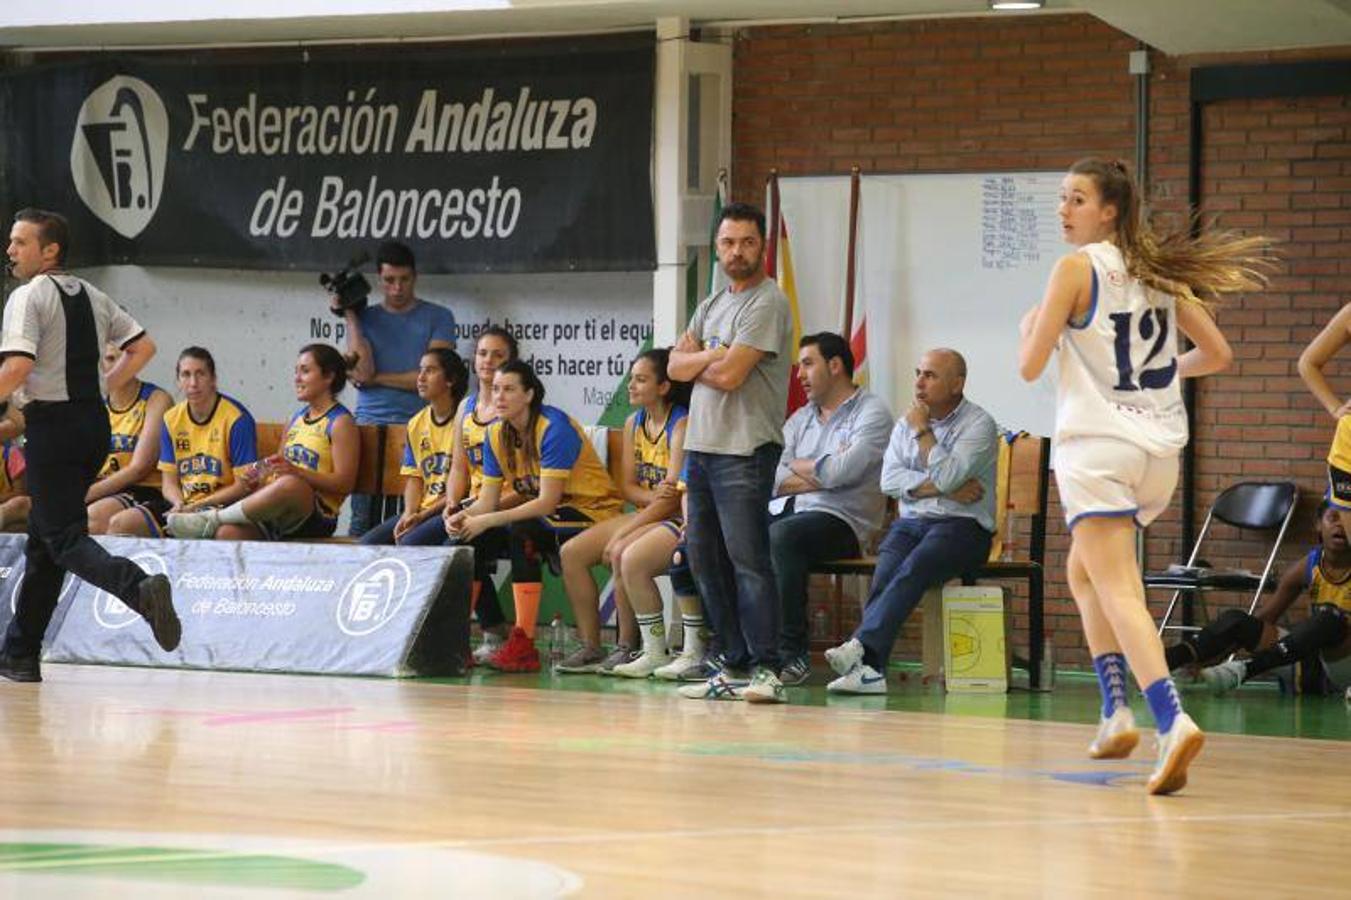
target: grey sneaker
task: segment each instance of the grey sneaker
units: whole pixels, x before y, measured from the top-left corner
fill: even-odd
[[[597,647],[591,647],[583,645],[556,664],[553,668],[555,672],[562,674],[581,674],[594,673],[598,671],[599,666],[606,657],[604,651]]]
[[[749,685],[740,691],[743,700],[753,703],[783,703],[787,700],[784,686],[775,673],[769,668],[762,666],[757,666],[754,670]]]
[[[201,512],[177,513],[167,514],[165,530],[173,537],[183,539],[212,539],[220,526],[219,514],[216,509],[212,508]]]
[[[598,674],[607,675],[614,675],[613,671],[616,666],[634,661],[641,656],[641,651],[634,650],[625,644],[619,644],[600,662],[596,670]]]
[[[796,686],[805,683],[809,678],[811,674],[810,658],[806,654],[788,659],[777,675],[784,686]]]
[[[1201,677],[1209,688],[1217,693],[1223,693],[1234,690],[1240,686],[1246,676],[1247,668],[1247,661],[1237,660],[1231,660],[1201,670]]]

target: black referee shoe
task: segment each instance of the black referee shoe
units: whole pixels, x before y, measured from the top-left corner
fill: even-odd
[[[17,682],[41,682],[39,657],[35,655],[31,656],[13,656],[6,654],[0,654],[0,677]]]
[[[166,651],[172,651],[179,645],[181,637],[181,624],[172,602],[171,583],[163,573],[147,576],[138,586],[138,596],[139,612],[150,624],[154,638],[161,648]]]

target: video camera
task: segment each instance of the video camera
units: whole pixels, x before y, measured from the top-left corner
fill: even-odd
[[[367,306],[367,299],[371,291],[371,285],[359,270],[370,258],[370,253],[363,251],[348,262],[346,266],[331,274],[321,274],[318,281],[330,293],[338,298],[338,306],[332,310],[337,317],[343,317],[348,309],[359,312]]]

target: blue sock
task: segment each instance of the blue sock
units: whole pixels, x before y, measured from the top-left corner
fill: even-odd
[[[1093,663],[1098,679],[1103,700],[1102,713],[1103,718],[1108,718],[1120,707],[1127,705],[1126,686],[1126,660],[1121,653],[1108,653],[1093,658]]]
[[[1180,700],[1171,677],[1164,676],[1146,687],[1144,693],[1160,734],[1165,734],[1170,731],[1176,717],[1182,713]]]

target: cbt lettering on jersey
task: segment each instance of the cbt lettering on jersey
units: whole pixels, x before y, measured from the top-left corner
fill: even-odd
[[[489,426],[484,446],[484,483],[508,481],[517,493],[532,497],[538,496],[541,478],[566,479],[560,505],[572,507],[598,521],[619,514],[623,502],[610,477],[580,425],[560,409],[545,405],[535,423],[534,445],[539,451],[531,458],[521,446],[509,446],[503,423],[496,422]]]
[[[1108,241],[1082,246],[1092,266],[1092,302],[1084,321],[1071,321],[1061,337],[1056,432],[1057,440],[1078,437],[1107,437],[1122,440],[1155,456],[1173,455],[1186,444],[1188,433],[1178,374],[1175,297],[1150,288],[1130,277],[1119,249]]]
[[[238,471],[258,459],[255,421],[243,406],[228,396],[220,394],[207,420],[199,423],[193,419],[186,399],[166,411],[161,437],[159,471],[177,471],[185,504],[200,500],[233,483]]]
[[[437,421],[431,406],[427,406],[412,417],[407,423],[407,436],[401,465],[400,474],[421,479],[423,483],[423,491],[419,511],[433,506],[445,496],[450,465],[455,424],[455,418],[453,414],[444,422]]]
[[[640,409],[635,413],[632,426],[635,472],[638,483],[649,490],[653,490],[666,478],[669,468],[672,435],[676,426],[689,414],[685,406],[675,406],[670,411],[664,426],[655,439],[649,439],[646,429],[647,414],[645,409]]]
[[[1351,613],[1351,571],[1344,574],[1340,581],[1334,581],[1321,566],[1323,550],[1320,546],[1311,550],[1306,559],[1305,579],[1311,603],[1315,605],[1325,604],[1336,606]]]
[[[469,466],[470,480],[468,498],[476,498],[480,492],[483,479],[484,446],[488,427],[495,422],[495,417],[487,422],[479,422],[476,412],[478,396],[476,392],[469,395],[464,403],[459,425],[460,429],[461,444],[466,454]]]
[[[328,474],[334,471],[334,462],[332,440],[332,430],[335,423],[344,416],[352,417],[350,411],[340,403],[336,403],[316,419],[307,418],[308,407],[303,407],[291,417],[283,441],[282,454],[292,465],[319,473]],[[316,501],[321,514],[327,518],[336,518],[346,495],[339,493],[317,493]]]
[[[108,412],[111,433],[108,457],[98,475],[101,479],[121,470],[130,464],[145,422],[147,401],[159,388],[151,383],[143,382],[134,401],[122,411],[114,408],[109,397],[105,397],[105,406]],[[157,469],[137,483],[144,486],[159,487],[162,477]]]

